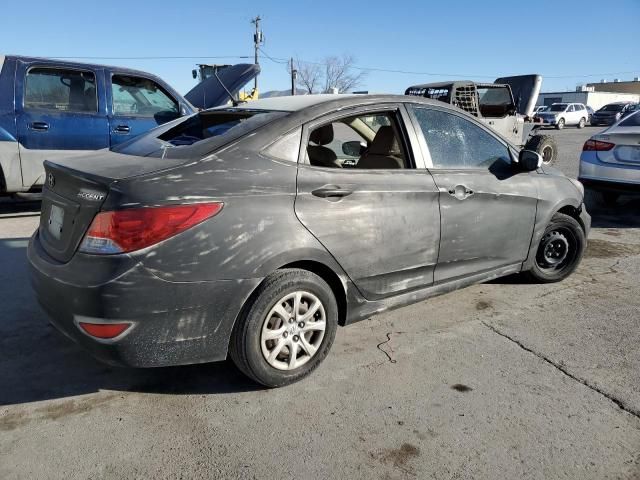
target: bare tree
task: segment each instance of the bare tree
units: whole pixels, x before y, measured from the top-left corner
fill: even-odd
[[[355,57],[348,55],[344,55],[340,57],[333,56],[325,58],[323,62],[319,63],[311,63],[296,59],[294,63],[297,70],[297,84],[311,94],[319,91],[324,93],[331,92],[335,89],[340,93],[344,93],[361,85],[366,76],[366,71],[354,72]]]
[[[334,56],[325,58],[324,63],[325,70],[324,73],[324,92],[330,92],[337,88],[338,93],[345,93],[361,85],[366,76],[366,72],[362,71],[354,72],[355,58],[346,54],[341,57]]]
[[[319,64],[304,62],[297,58],[294,62],[295,67],[297,71],[297,85],[306,90],[310,94],[316,93],[316,90],[321,81],[322,72]]]

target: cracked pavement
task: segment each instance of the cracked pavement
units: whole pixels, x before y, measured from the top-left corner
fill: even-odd
[[[26,279],[25,241],[38,223],[33,203],[10,207],[0,203],[0,363],[0,478],[191,478],[482,479],[511,478],[640,479],[640,200],[625,200],[618,213],[593,207],[594,225],[587,254],[577,272],[562,284],[528,285],[511,278],[478,285],[387,313],[338,331],[333,350],[323,365],[307,380],[280,390],[262,390],[243,377],[229,362],[152,370],[124,370],[102,366],[49,326],[34,300]],[[575,176],[580,145],[595,129],[554,131],[560,145],[560,169]]]

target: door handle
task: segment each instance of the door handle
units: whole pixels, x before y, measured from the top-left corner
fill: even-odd
[[[339,198],[347,196],[354,192],[351,190],[331,185],[328,185],[312,191],[311,193],[315,196],[322,198]]]
[[[448,191],[449,194],[460,200],[463,200],[470,196],[474,194],[473,190],[470,189],[463,185],[456,185],[455,187],[451,187]]]
[[[125,125],[119,125],[114,128],[114,132],[120,134],[129,134],[131,130],[129,126]]]
[[[49,124],[45,122],[42,122],[38,121],[36,122],[32,122],[29,126],[30,129],[36,131],[48,131],[49,129]]]

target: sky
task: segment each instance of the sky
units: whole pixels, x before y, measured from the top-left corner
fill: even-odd
[[[273,59],[296,58],[319,63],[328,56],[353,55],[359,67],[412,72],[398,73],[369,70],[359,90],[374,92],[401,93],[412,84],[463,78],[487,82],[506,75],[538,73],[543,75],[542,91],[574,90],[578,84],[616,78],[624,80],[640,76],[640,0],[571,0],[450,1],[408,0],[349,2],[335,0],[259,2],[250,0],[223,2],[212,0],[98,2],[68,0],[16,2],[5,0],[0,31],[0,53],[48,57],[73,57],[83,61],[135,68],[158,75],[183,94],[195,85],[191,72],[196,63],[253,63],[253,26],[250,18],[260,14],[265,41],[261,48]],[[261,55],[260,91],[288,89],[290,82],[286,66]],[[156,57],[200,57],[196,58],[160,58]]]

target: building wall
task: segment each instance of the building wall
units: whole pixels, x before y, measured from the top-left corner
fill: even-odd
[[[582,103],[596,110],[609,103],[623,101],[640,102],[640,94],[605,92],[598,92],[553,92],[541,93],[538,98],[537,105],[550,105],[553,103]]]
[[[587,87],[592,87],[597,92],[606,92],[625,93],[629,93],[633,94],[640,95],[640,81],[625,81],[621,82],[593,83],[588,84]]]

